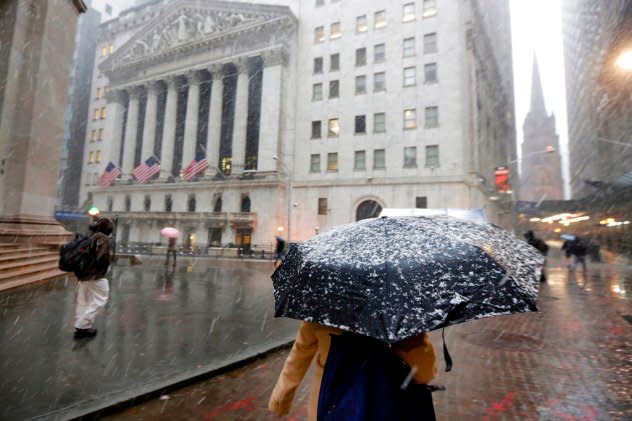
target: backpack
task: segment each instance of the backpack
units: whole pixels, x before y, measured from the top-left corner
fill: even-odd
[[[331,336],[331,344],[324,370],[319,396],[317,416],[318,421],[379,421],[384,420],[413,421],[436,420],[431,394],[432,386],[417,384],[411,380],[414,374],[408,365],[403,361],[384,343],[375,339],[353,334],[343,334]]]
[[[94,259],[94,254],[91,249],[90,242],[92,237],[90,234],[78,235],[70,242],[65,244],[60,247],[59,269],[65,272],[72,272],[79,278],[92,263]]]

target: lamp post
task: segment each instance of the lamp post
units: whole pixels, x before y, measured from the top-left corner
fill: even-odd
[[[278,156],[274,155],[273,158],[275,161],[279,162],[283,169],[286,173],[288,179],[287,192],[287,240],[288,244],[292,241],[290,236],[291,230],[290,225],[291,227],[291,212],[292,204],[291,200],[292,190],[292,174],[288,167],[284,163],[284,162],[280,160]]]

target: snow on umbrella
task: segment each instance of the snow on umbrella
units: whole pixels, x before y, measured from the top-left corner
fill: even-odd
[[[284,262],[273,274],[276,317],[287,317],[314,322],[373,337],[391,343],[425,332],[474,319],[521,312],[537,311],[538,282],[543,261],[542,255],[526,243],[497,226],[442,216],[430,217],[408,217],[371,219],[338,227],[302,243],[292,245]]]
[[[166,227],[162,229],[161,228],[160,234],[165,237],[170,238],[177,238],[181,235],[178,229],[171,227]]]

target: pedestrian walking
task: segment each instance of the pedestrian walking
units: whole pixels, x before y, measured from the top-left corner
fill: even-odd
[[[308,405],[308,420],[313,421],[323,418],[321,412],[328,412],[329,408],[325,407],[319,403],[322,381],[326,363],[330,364],[329,354],[332,342],[332,338],[344,335],[342,330],[325,326],[317,323],[302,322],[299,329],[293,346],[287,358],[269,401],[269,410],[280,417],[289,413],[295,393],[311,364],[315,360],[315,370],[311,386]],[[428,384],[437,374],[435,351],[426,333],[395,343],[392,347],[392,351],[410,367],[414,367],[412,382],[419,384]],[[434,411],[430,400],[430,407],[424,410],[432,413],[423,413],[420,406],[414,419],[421,420],[434,419]],[[359,340],[354,350],[355,360],[368,348]],[[374,405],[389,405],[383,398]],[[349,392],[356,393],[362,389],[362,384],[354,390]],[[346,419],[350,421],[356,420],[348,413]],[[366,384],[367,388],[371,386],[379,387],[379,384]],[[349,379],[345,380],[358,380],[362,383],[363,379]],[[374,340],[365,336],[366,340]],[[330,395],[332,391],[324,391]]]
[[[566,257],[571,260],[568,265],[569,270],[575,271],[578,264],[581,264],[583,272],[586,273],[587,269],[586,257],[587,253],[587,247],[583,239],[576,237],[571,240],[567,240],[563,243],[562,250],[565,251]]]
[[[176,263],[176,257],[177,253],[176,244],[176,238],[172,237],[171,236],[168,240],[167,254],[166,257],[165,266],[169,265],[170,258],[171,256],[173,257],[173,261],[172,266],[175,267]]]
[[[282,237],[278,236],[276,236],[276,241],[274,257],[274,266],[276,266],[278,261],[281,261],[286,244],[286,242]]]
[[[85,267],[80,273],[76,273],[79,282],[76,296],[75,323],[74,337],[77,339],[96,336],[98,330],[92,327],[96,317],[106,305],[109,295],[109,284],[105,276],[111,263],[110,244],[109,237],[113,230],[113,224],[108,218],[100,218],[90,226],[90,236],[88,250],[88,261]]]
[[[537,238],[532,230],[528,230],[524,235],[526,239],[528,244],[536,248],[544,257],[544,261],[542,265],[542,269],[541,273],[540,282],[546,282],[547,258],[549,247],[546,242],[541,239]]]

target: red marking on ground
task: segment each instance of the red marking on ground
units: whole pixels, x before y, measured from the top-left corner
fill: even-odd
[[[307,415],[307,405],[304,405],[296,410],[296,411],[289,416],[288,421],[299,421],[306,417]]]
[[[563,402],[558,399],[549,399],[548,404],[549,404],[546,408],[550,414],[555,416],[555,418],[567,421],[596,421],[598,412],[596,408],[591,406],[586,406],[582,407],[582,416],[583,417],[579,418],[564,411],[553,407],[559,405]]]
[[[211,420],[213,419],[231,412],[239,411],[240,410],[244,410],[248,413],[252,413],[256,408],[253,402],[255,397],[250,396],[238,401],[230,402],[205,414],[204,417],[205,420]]]
[[[623,327],[621,326],[613,326],[615,327],[608,328],[608,332],[616,336],[620,336],[620,335],[624,334],[625,331]]]
[[[507,412],[514,404],[514,400],[515,394],[512,392],[508,392],[499,402],[493,402],[486,410],[486,414],[484,418],[483,416],[483,421],[490,421],[495,418],[500,416]]]

